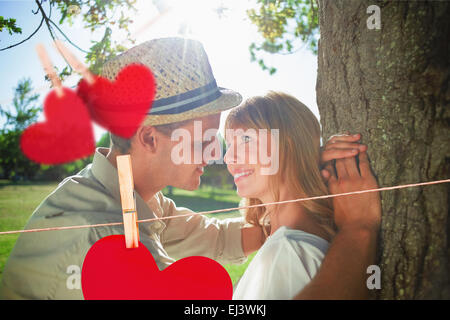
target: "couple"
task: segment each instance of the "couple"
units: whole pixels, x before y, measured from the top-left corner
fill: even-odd
[[[241,218],[219,220],[199,215],[139,224],[140,240],[152,254],[159,268],[163,269],[179,258],[198,255],[209,257],[223,263],[243,263],[251,252],[259,250],[235,290],[233,299],[359,299],[368,297],[366,268],[375,261],[376,240],[381,216],[380,198],[376,192],[357,195],[248,209],[245,213],[245,221]],[[119,154],[131,154],[138,219],[184,215],[192,211],[177,206],[160,191],[168,185],[188,190],[198,189],[204,166],[221,156],[213,153],[200,163],[175,164],[171,157],[176,142],[170,138],[175,129],[186,129],[194,139],[190,146],[193,159],[214,143],[218,143],[217,139],[207,140],[194,134],[194,121],[201,121],[203,131],[220,128],[220,112],[236,106],[241,102],[241,96],[233,91],[217,87],[205,52],[200,42],[177,38],[166,38],[149,41],[131,49],[105,64],[102,74],[112,80],[124,66],[133,63],[142,63],[152,69],[157,85],[155,100],[148,115],[131,140],[111,135],[111,149],[97,148],[92,163],[75,175],[64,179],[33,213],[25,229],[115,222],[123,220],[115,158]],[[320,152],[320,125],[312,113],[296,99],[285,94],[272,92],[263,97],[252,98],[232,110],[226,121],[226,129],[243,129],[239,134],[225,136],[228,147],[224,159],[230,172],[235,178],[238,193],[250,205],[327,194],[333,194],[378,187],[371,173],[365,146],[358,143],[359,136],[337,135],[332,137]],[[112,234],[123,234],[122,226],[25,233],[20,235],[5,267],[0,288],[0,299],[84,299],[78,275],[87,251],[97,240]],[[272,129],[278,129],[279,170],[272,175],[262,174],[266,163],[248,161],[258,150],[260,139],[271,141],[268,136],[251,134],[265,128],[270,136]],[[336,172],[330,162],[336,158]],[[359,153],[359,170],[355,158]]]

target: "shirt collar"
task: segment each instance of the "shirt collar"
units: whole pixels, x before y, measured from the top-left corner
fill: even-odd
[[[120,191],[119,185],[118,174],[117,169],[112,165],[106,157],[109,151],[109,148],[97,148],[95,152],[93,160],[91,169],[94,176],[108,191],[118,203],[121,208]],[[138,220],[156,218],[156,216],[147,204],[137,192],[135,192],[136,196],[136,208],[138,216]],[[155,222],[148,222],[143,225],[145,226],[149,226]],[[153,198],[157,197],[155,195]]]

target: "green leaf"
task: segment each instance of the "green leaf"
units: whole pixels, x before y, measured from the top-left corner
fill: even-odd
[[[263,59],[257,57],[256,52],[262,50],[271,54],[284,53],[290,53],[294,51],[296,46],[294,40],[298,39],[306,44],[309,49],[315,54],[317,54],[317,41],[313,40],[319,31],[319,26],[317,12],[317,4],[315,0],[287,0],[283,1],[275,0],[257,0],[257,7],[246,11],[249,19],[256,26],[258,31],[264,39],[260,44],[253,42],[249,45],[251,62],[257,61],[260,66],[263,70],[268,70],[271,75],[276,72],[275,68],[267,68]]]
[[[22,33],[22,29],[16,25],[16,19],[12,18],[6,19],[2,16],[0,16],[0,32],[3,32],[4,27],[5,28],[7,29],[9,34],[12,35],[14,34],[12,33]]]
[[[67,16],[67,9],[65,9],[60,13],[62,14],[60,19],[59,22],[60,26],[62,24]]]

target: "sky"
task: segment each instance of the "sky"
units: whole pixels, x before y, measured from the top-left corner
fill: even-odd
[[[311,109],[319,120],[319,115],[316,102],[315,91],[317,72],[317,57],[305,47],[290,55],[266,55],[266,65],[277,67],[277,71],[273,76],[262,70],[256,62],[250,62],[249,46],[252,42],[262,40],[255,27],[246,16],[246,10],[256,5],[254,0],[192,0],[188,1],[178,0],[164,0],[174,8],[149,27],[144,26],[160,13],[150,0],[137,0],[138,9],[137,13],[129,12],[134,22],[130,29],[136,40],[136,45],[154,38],[178,35],[180,23],[187,23],[190,32],[187,36],[201,41],[207,53],[214,75],[219,86],[235,90],[242,94],[244,99],[254,95],[263,94],[269,90],[283,91],[296,97]],[[50,90],[50,84],[44,80],[45,73],[39,61],[35,48],[38,43],[43,43],[54,65],[61,69],[65,66],[65,61],[58,55],[48,31],[45,25],[28,41],[16,47],[0,52],[0,105],[5,110],[11,105],[14,89],[20,79],[31,78],[35,92],[41,94],[41,102]],[[10,1],[0,0],[0,16],[16,18],[18,26],[22,28],[22,34],[11,36],[6,31],[0,32],[0,48],[8,46],[24,39],[36,29],[42,16],[31,13],[37,6],[33,0],[20,0]],[[103,36],[102,32],[92,32],[83,28],[80,19],[75,19],[73,26],[65,25],[59,26],[76,45],[85,50],[89,49],[92,40],[98,40]],[[66,45],[80,61],[84,61],[84,53],[66,43]],[[226,6],[225,16],[220,19],[214,9],[220,6]],[[113,40],[123,43],[123,32],[113,31]],[[79,76],[74,76],[62,84],[71,87],[78,82]],[[94,129],[97,141],[105,131],[95,124]],[[56,23],[59,19],[55,9],[51,15]],[[222,126],[227,113],[223,113],[221,118]],[[48,12],[48,4],[44,2],[43,6]],[[41,115],[38,121],[43,121],[45,116]],[[4,124],[4,119],[0,119],[0,126]]]

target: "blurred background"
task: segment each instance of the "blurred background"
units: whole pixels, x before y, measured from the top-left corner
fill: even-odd
[[[92,161],[92,157],[57,166],[40,165],[29,160],[22,154],[19,145],[20,135],[27,126],[38,121],[44,121],[43,102],[51,87],[34,49],[38,43],[44,44],[64,86],[74,88],[80,78],[57,52],[53,45],[53,39],[61,39],[78,59],[86,64],[92,72],[100,73],[104,62],[127,49],[150,39],[169,36],[182,36],[200,40],[205,47],[218,85],[238,91],[245,98],[272,90],[283,91],[295,96],[309,107],[319,119],[315,91],[317,72],[317,49],[318,34],[315,2],[308,0],[285,1],[209,0],[117,0],[59,1],[42,0],[8,1],[0,0],[0,227],[0,231],[22,229],[32,213],[42,200],[55,189],[62,179],[78,172]],[[191,192],[168,187],[162,191],[179,205],[196,211],[212,210],[239,206],[240,199],[236,193],[232,176],[228,173],[224,164],[213,164],[205,168],[199,190]],[[16,240],[18,235],[1,235],[0,240],[0,273]],[[109,147],[109,134],[101,127],[94,125],[96,145]],[[226,266],[234,283],[239,279],[254,254],[242,266]],[[219,219],[240,216],[239,211],[210,215]],[[221,136],[227,112],[221,118]]]

